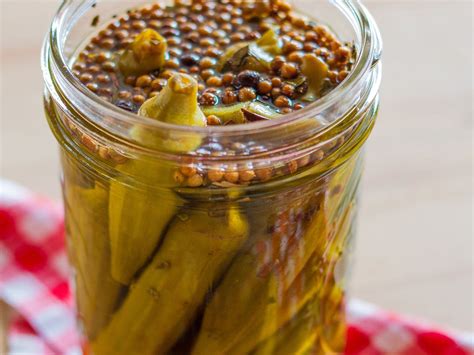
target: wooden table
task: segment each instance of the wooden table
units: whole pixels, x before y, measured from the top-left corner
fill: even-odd
[[[356,264],[353,271],[352,295],[396,311],[410,314],[448,326],[468,330],[473,330],[473,315],[472,181],[472,14],[470,1],[429,1],[373,0],[365,1],[380,26],[384,41],[384,70],[379,121],[367,145],[367,157],[356,252]],[[13,28],[3,32],[1,57],[2,105],[2,176],[23,184],[34,190],[59,199],[58,164],[56,145],[43,116],[41,97],[42,81],[39,65],[39,49],[58,1],[1,1],[2,28]],[[17,25],[20,17],[23,25]]]

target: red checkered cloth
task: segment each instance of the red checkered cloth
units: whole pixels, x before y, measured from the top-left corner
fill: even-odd
[[[0,180],[0,299],[9,304],[17,313],[10,325],[8,343],[10,354],[81,354],[70,290],[67,281],[68,269],[64,243],[64,230],[62,209],[59,205],[31,193],[11,183]],[[395,315],[359,301],[351,301],[348,308],[349,325],[347,347],[345,353],[351,355],[377,355],[385,354],[408,355],[461,355],[474,354],[474,335],[470,333],[451,332]]]

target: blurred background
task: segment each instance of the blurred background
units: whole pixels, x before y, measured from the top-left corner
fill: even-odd
[[[473,111],[472,2],[449,0],[363,0],[380,26],[384,42],[381,106],[378,122],[366,147],[367,155],[356,249],[356,262],[352,275],[352,295],[386,308],[462,330],[473,330],[473,299],[472,188],[472,115]],[[60,200],[59,168],[56,144],[44,118],[42,104],[42,75],[40,69],[40,48],[51,19],[60,1],[50,0],[0,0],[1,22],[1,96],[0,175],[54,199]]]

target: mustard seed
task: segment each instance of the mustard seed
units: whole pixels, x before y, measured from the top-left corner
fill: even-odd
[[[178,171],[175,171],[173,175],[173,178],[176,183],[180,185],[183,184],[186,178]]]
[[[233,91],[229,90],[226,90],[223,95],[222,98],[222,102],[227,105],[236,103],[238,99],[238,98],[237,94]]]
[[[230,38],[219,38],[217,42],[218,44],[222,46],[226,46],[230,44],[231,41]]]
[[[337,72],[333,71],[329,71],[328,74],[328,78],[329,78],[331,82],[336,83],[337,81]]]
[[[307,52],[314,52],[318,47],[315,43],[311,42],[305,42],[303,48],[304,51]]]
[[[85,73],[81,75],[80,78],[79,78],[82,83],[84,83],[84,84],[89,82],[93,80],[93,76],[92,75],[88,73]]]
[[[280,107],[278,108],[283,108],[291,106],[291,101],[288,97],[281,95],[276,98],[274,102],[275,106]]]
[[[273,99],[275,99],[281,95],[281,89],[279,88],[273,88],[271,92],[271,95]]]
[[[98,75],[97,75],[96,79],[98,82],[103,84],[111,82],[110,81],[110,76],[106,74],[100,74]]]
[[[270,81],[266,80],[259,82],[258,87],[258,92],[263,95],[265,95],[271,92],[272,88],[272,84]]]
[[[233,30],[233,26],[229,23],[226,23],[222,25],[221,28],[224,31],[229,32]]]
[[[84,146],[90,151],[94,153],[97,152],[98,148],[98,144],[89,136],[85,134],[84,133],[81,137],[81,141]]]
[[[104,160],[109,160],[110,158],[109,149],[107,147],[103,146],[99,146],[98,151],[99,152],[97,152],[101,159],[102,158]]]
[[[107,49],[111,49],[113,48],[115,44],[115,40],[111,38],[107,38],[103,40],[102,40],[100,44],[101,47]]]
[[[244,40],[245,39],[245,35],[241,33],[237,32],[238,33],[234,33],[230,36],[230,40],[233,42],[240,42]]]
[[[317,150],[314,154],[313,152],[313,155],[314,159],[317,161],[319,161],[323,159],[324,157],[324,153],[322,149]]]
[[[203,80],[206,80],[211,77],[215,75],[215,71],[212,69],[206,69],[201,72],[201,76]]]
[[[96,74],[100,72],[101,71],[99,66],[97,65],[92,65],[88,67],[87,71],[92,74]]]
[[[219,182],[223,179],[224,175],[224,172],[218,169],[210,169],[207,175],[210,181],[213,182]]]
[[[166,86],[167,82],[167,80],[160,78],[156,78],[158,79],[154,79],[151,83],[151,89],[154,90],[160,91],[161,90]]]
[[[241,89],[240,88],[238,96],[240,101],[243,102],[254,100],[256,98],[256,94],[254,89],[246,87],[245,87]]]
[[[140,104],[141,104],[145,101],[145,97],[142,95],[133,95],[132,99],[135,103]]]
[[[221,125],[221,121],[218,116],[213,115],[209,115],[208,117],[207,115],[207,124],[210,125]]]
[[[256,176],[255,172],[252,170],[244,170],[239,172],[239,179],[244,182],[248,182],[254,179]]]
[[[88,83],[86,86],[90,91],[95,92],[97,91],[98,87],[99,86],[95,83]]]
[[[96,63],[99,63],[100,64],[106,61],[108,58],[106,54],[107,53],[100,52],[102,53],[97,54],[95,58]]]
[[[142,30],[146,27],[146,23],[143,21],[137,20],[139,21],[133,21],[131,24],[132,28],[136,30]]]
[[[229,73],[224,74],[222,78],[222,84],[227,86],[231,84],[233,81],[235,76],[234,75],[234,74],[229,72]]]
[[[243,19],[241,18],[236,17],[234,18],[229,22],[234,26],[238,26],[243,24]]]
[[[187,179],[187,185],[191,187],[198,187],[202,185],[204,181],[202,176],[198,174],[196,174]]]
[[[331,51],[335,52],[343,45],[338,41],[331,41],[329,47],[331,50]]]
[[[166,61],[164,65],[166,68],[173,69],[178,69],[180,65],[179,60],[176,58],[172,58],[167,60]]]
[[[282,80],[280,78],[276,77],[272,78],[272,86],[273,88],[277,88],[281,87],[282,83]]]
[[[221,39],[227,36],[226,32],[224,30],[220,29],[218,30],[214,30],[212,33],[212,37],[213,37],[218,40],[219,39]]]
[[[305,40],[309,42],[315,42],[317,40],[318,36],[315,31],[307,31],[305,34]]]
[[[171,19],[165,19],[163,22],[163,27],[177,28],[178,27],[178,23],[175,21]]]
[[[261,168],[255,170],[255,173],[258,179],[263,182],[270,180],[273,174],[272,168]]]
[[[190,66],[189,72],[193,74],[196,74],[200,72],[200,68],[197,66],[192,66],[191,68]]]
[[[82,71],[86,69],[86,67],[85,63],[81,62],[76,62],[73,67],[73,69],[80,71]]]
[[[348,76],[349,72],[347,70],[343,70],[339,72],[338,75],[337,79],[341,82],[342,81]]]
[[[246,36],[246,40],[251,41],[258,39],[261,37],[260,33],[256,31],[253,31],[249,33]]]
[[[138,77],[135,84],[138,87],[142,87],[142,88],[150,86],[151,82],[152,82],[152,78],[148,75],[143,75],[139,77]]]
[[[203,47],[207,47],[214,46],[215,44],[215,40],[211,38],[204,38],[199,41],[199,45]]]
[[[299,51],[303,49],[303,44],[300,42],[295,41],[291,41],[289,42],[284,44],[283,48],[282,49],[283,53],[287,54],[295,51]]]
[[[148,22],[148,27],[149,27],[156,30],[160,30],[162,26],[162,22],[156,19],[153,19]]]
[[[289,61],[300,64],[302,63],[304,55],[304,53],[300,51],[295,51],[291,53],[287,57]]]
[[[351,55],[351,50],[347,47],[339,47],[341,48],[337,49],[336,53],[335,53],[337,57],[342,63],[346,63],[349,59]]]
[[[330,54],[328,49],[323,47],[316,49],[315,53],[319,56],[325,58],[327,58]]]
[[[298,70],[296,66],[294,64],[290,63],[285,63],[281,68],[281,74],[282,78],[289,79],[295,78],[298,74]]]
[[[199,34],[203,36],[207,36],[211,34],[213,31],[212,27],[205,25],[199,26],[197,30]]]
[[[222,85],[222,79],[216,76],[211,76],[211,77],[207,79],[206,84],[209,86],[214,87],[218,87]]]
[[[175,71],[167,69],[168,70],[163,71],[160,75],[160,77],[166,79],[170,79],[175,73]]]
[[[296,172],[298,168],[298,163],[295,161],[289,161],[287,164],[288,171],[292,174]]]
[[[218,58],[222,53],[222,51],[215,47],[208,47],[204,53],[204,55],[210,57],[214,58]]]
[[[237,183],[239,179],[239,173],[236,171],[226,171],[224,174],[224,179],[228,182],[233,183]]]
[[[128,99],[133,95],[130,92],[123,90],[118,93],[118,97],[122,99]]]
[[[181,31],[186,33],[194,31],[197,29],[197,25],[191,22],[186,22],[188,23],[185,23],[180,27]]]
[[[281,89],[282,94],[285,95],[290,98],[293,97],[293,96],[295,92],[295,87],[293,85],[289,84],[285,84]]]
[[[125,83],[128,85],[132,86],[136,86],[135,85],[137,78],[134,76],[127,76],[125,79]]]
[[[195,31],[188,33],[185,38],[190,41],[194,43],[197,43],[199,41],[200,35]]]
[[[103,69],[108,72],[113,72],[115,69],[115,65],[114,63],[110,61],[107,61],[103,63],[102,66]]]
[[[200,68],[203,69],[208,69],[212,67],[216,64],[216,60],[214,58],[208,57],[203,57],[199,63]]]
[[[181,43],[181,39],[179,37],[175,36],[173,37],[169,37],[167,40],[168,45],[171,46],[176,46],[180,44]]]
[[[187,165],[189,166],[184,166],[180,167],[180,171],[184,176],[189,177],[190,177],[196,174],[197,172],[197,171],[195,167],[191,165]]]
[[[178,48],[170,48],[168,51],[169,55],[173,57],[181,57],[182,53],[182,50]]]

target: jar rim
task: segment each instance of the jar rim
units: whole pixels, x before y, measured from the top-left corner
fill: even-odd
[[[86,88],[74,75],[64,55],[64,45],[61,41],[60,32],[64,23],[64,17],[72,0],[64,0],[53,19],[50,31],[45,41],[42,56],[42,65],[45,79],[48,83],[48,61],[51,55],[59,74],[66,83],[71,86],[74,91],[78,96],[77,100],[91,107],[100,107],[104,114],[126,124],[139,125],[143,127],[182,134],[194,133],[210,136],[226,137],[247,134],[254,132],[283,128],[304,118],[316,116],[337,103],[341,96],[348,92],[364,79],[369,71],[380,59],[382,47],[381,37],[376,24],[369,12],[358,0],[330,0],[349,20],[360,41],[360,46],[356,62],[346,79],[324,96],[300,110],[289,113],[278,119],[253,122],[247,124],[199,127],[179,125],[154,120],[119,108],[113,104],[104,100]],[[340,123],[344,116],[342,115],[336,119],[323,128],[328,129]],[[68,22],[67,26],[71,27],[74,23]]]

